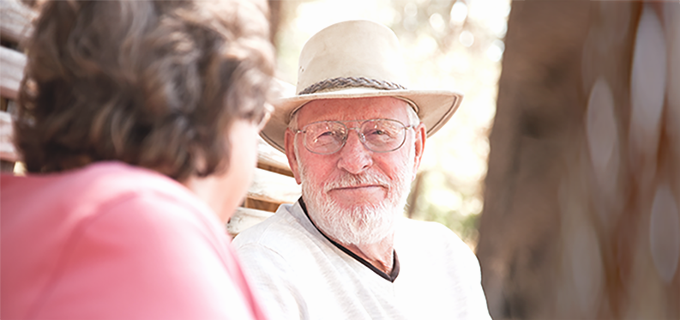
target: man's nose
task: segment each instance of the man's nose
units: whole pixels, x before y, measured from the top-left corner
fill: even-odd
[[[358,174],[369,168],[373,164],[372,155],[372,151],[368,150],[362,142],[360,136],[359,130],[348,130],[350,131],[344,146],[338,151],[340,158],[338,161],[338,168],[342,169],[353,174]]]

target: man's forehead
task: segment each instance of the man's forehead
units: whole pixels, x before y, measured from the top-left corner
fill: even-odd
[[[355,120],[375,118],[391,118],[399,120],[407,120],[406,107],[410,107],[406,102],[400,99],[392,97],[369,97],[366,98],[321,99],[310,101],[297,111],[298,115],[298,121],[303,122],[309,122],[323,120]]]

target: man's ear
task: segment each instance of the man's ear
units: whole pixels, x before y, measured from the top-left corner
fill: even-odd
[[[284,141],[285,151],[288,161],[290,167],[295,179],[297,184],[301,184],[301,181],[299,171],[297,158],[295,152],[295,133],[291,130],[287,128],[285,132]]]
[[[415,129],[414,127],[415,134],[415,138],[414,145],[415,143],[414,154],[414,158],[415,156],[414,163],[413,174],[412,179],[415,179],[423,154],[426,140],[426,129],[425,125],[421,122]]]

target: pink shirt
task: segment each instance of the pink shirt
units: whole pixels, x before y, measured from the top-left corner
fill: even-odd
[[[115,162],[101,162],[82,169],[57,174],[16,177],[5,174],[0,177],[1,268],[0,319],[264,319],[263,314],[243,274],[223,225],[212,211],[181,184],[155,172]]]

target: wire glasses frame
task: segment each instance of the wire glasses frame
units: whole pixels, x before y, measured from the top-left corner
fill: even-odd
[[[302,134],[303,144],[307,150],[313,153],[318,154],[326,155],[335,153],[342,149],[346,143],[350,130],[356,131],[363,145],[369,150],[378,153],[385,153],[394,151],[400,148],[404,144],[406,137],[406,130],[417,127],[414,125],[405,126],[402,122],[391,119],[370,119],[368,120],[336,121],[321,121],[312,123],[305,126],[299,130],[294,130],[295,135]],[[348,127],[343,123],[350,122],[358,122],[362,121],[358,127]]]

